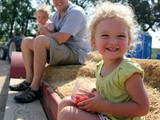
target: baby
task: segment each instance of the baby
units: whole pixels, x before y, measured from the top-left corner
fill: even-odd
[[[49,30],[47,31],[54,32],[54,27],[52,23],[49,19],[50,11],[49,7],[45,4],[43,4],[39,6],[36,11],[36,19],[37,17],[38,26],[37,35],[36,33],[37,36],[43,34],[39,31],[42,31],[40,30],[46,28]]]

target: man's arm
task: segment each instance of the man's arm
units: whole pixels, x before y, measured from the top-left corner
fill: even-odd
[[[44,33],[42,34],[52,38],[57,41],[58,44],[62,44],[66,42],[71,36],[70,34],[62,32],[53,32],[55,33],[50,32],[46,29],[44,29],[40,32]]]
[[[71,36],[70,34],[62,32],[57,32],[53,33],[48,33],[47,37],[48,36],[49,36],[57,41],[58,44],[62,44],[66,42]]]

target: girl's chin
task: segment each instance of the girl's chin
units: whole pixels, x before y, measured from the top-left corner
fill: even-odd
[[[117,58],[118,58],[119,55],[113,52],[109,52],[104,55],[105,56],[108,58],[114,58],[112,59]]]

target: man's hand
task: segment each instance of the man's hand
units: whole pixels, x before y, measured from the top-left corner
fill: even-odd
[[[40,31],[40,35],[46,35],[46,37],[48,33],[49,33],[47,28],[45,27],[41,27],[39,31]]]

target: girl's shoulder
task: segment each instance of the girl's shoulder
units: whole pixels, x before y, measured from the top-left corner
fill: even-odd
[[[130,69],[138,69],[142,70],[142,69],[139,63],[138,63],[132,59],[130,58],[124,58],[124,60],[122,62],[122,67]]]
[[[131,76],[135,73],[139,73],[143,78],[144,76],[144,71],[139,64],[135,61],[129,58],[125,58],[122,62],[118,69],[117,68],[117,73],[121,74],[119,75],[126,77],[124,78],[129,78]]]

